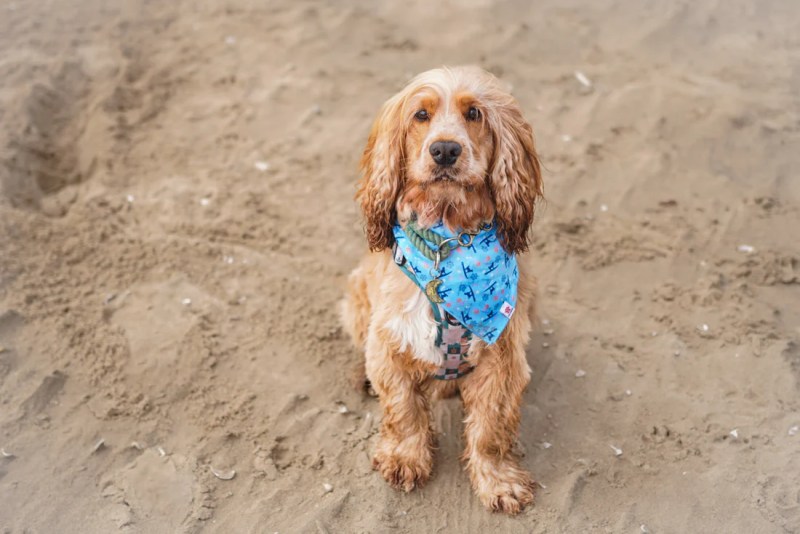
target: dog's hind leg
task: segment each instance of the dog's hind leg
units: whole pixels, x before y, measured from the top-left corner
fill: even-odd
[[[349,276],[347,289],[345,297],[340,303],[340,316],[343,327],[359,350],[364,351],[370,316],[370,305],[364,272],[364,268],[359,266]],[[353,370],[352,383],[355,389],[374,396],[374,391],[366,375],[365,360],[361,357]]]

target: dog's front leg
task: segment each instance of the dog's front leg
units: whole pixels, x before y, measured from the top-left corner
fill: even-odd
[[[465,433],[466,448],[463,456],[475,491],[485,506],[493,510],[516,514],[533,501],[533,483],[529,474],[519,466],[519,462],[512,449],[518,434],[522,396],[530,378],[530,373],[520,344],[504,343],[502,339],[498,344],[484,349],[473,372],[464,379],[461,385],[461,392],[466,412]]]
[[[410,354],[398,352],[388,335],[384,336],[379,332],[370,332],[367,342],[366,353],[367,375],[378,394],[383,411],[379,441],[373,461],[373,468],[380,471],[383,477],[394,487],[408,492],[417,487],[421,487],[430,477],[433,464],[434,439],[431,424],[429,393],[423,385],[428,374],[424,363],[414,359]]]

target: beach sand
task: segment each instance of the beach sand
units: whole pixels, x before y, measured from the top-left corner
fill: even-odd
[[[520,1],[430,2],[65,1],[29,2],[0,3],[0,466],[0,525],[5,533],[305,533],[454,532],[763,533],[800,532],[800,40],[800,3],[787,1],[597,2]],[[460,462],[462,414],[457,398],[442,402],[434,410],[439,443],[434,476],[425,489],[401,495],[369,468],[381,412],[376,401],[353,390],[349,380],[360,356],[339,327],[336,311],[346,277],[366,248],[354,196],[359,155],[378,107],[413,75],[434,66],[479,64],[508,82],[533,127],[545,170],[546,202],[539,207],[528,261],[540,280],[540,323],[526,353],[534,375],[524,399],[519,448],[540,486],[535,505],[513,518],[487,512],[473,494]]]

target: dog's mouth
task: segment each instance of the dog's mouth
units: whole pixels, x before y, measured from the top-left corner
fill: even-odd
[[[457,177],[457,173],[452,170],[446,169],[437,169],[436,171],[432,172],[430,181],[433,183],[449,183],[458,181]]]

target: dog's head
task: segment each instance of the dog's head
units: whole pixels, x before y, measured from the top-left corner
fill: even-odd
[[[531,128],[524,118],[514,98],[502,89],[494,76],[474,66],[436,69],[419,74],[401,91],[385,103],[373,125],[361,163],[363,175],[357,194],[365,216],[368,241],[371,250],[381,250],[393,244],[392,227],[398,216],[402,219],[414,214],[426,225],[442,219],[451,228],[477,228],[480,222],[495,218],[504,248],[511,253],[524,251],[528,244],[528,230],[533,220],[535,200],[542,195],[542,181]]]

